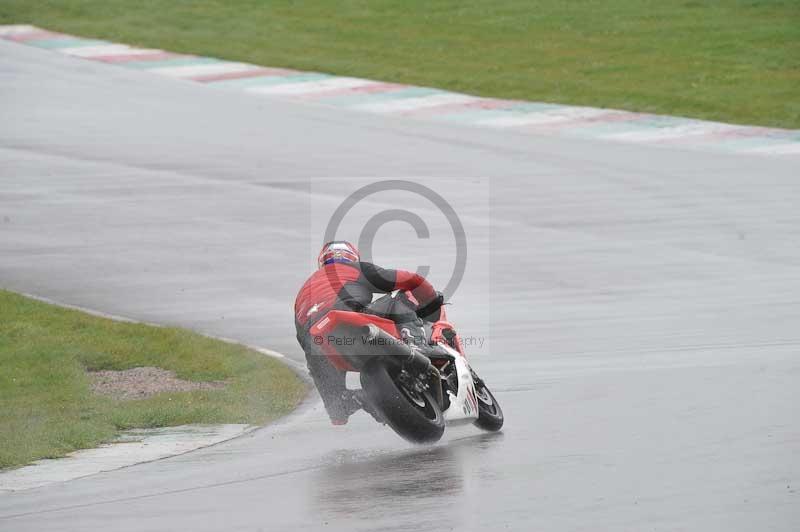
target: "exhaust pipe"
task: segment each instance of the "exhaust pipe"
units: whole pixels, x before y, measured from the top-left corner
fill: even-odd
[[[361,332],[364,340],[367,344],[375,346],[380,346],[388,356],[398,361],[403,366],[413,371],[423,374],[427,374],[431,371],[432,366],[429,358],[421,354],[409,346],[403,341],[392,336],[373,324],[368,324],[363,327]]]

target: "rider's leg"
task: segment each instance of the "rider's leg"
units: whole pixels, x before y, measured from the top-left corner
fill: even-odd
[[[325,355],[308,342],[303,342],[303,346],[309,371],[316,387],[322,399],[325,408],[333,424],[345,424],[349,416],[357,409],[358,405],[347,391],[345,383],[345,372],[339,370],[330,363]]]

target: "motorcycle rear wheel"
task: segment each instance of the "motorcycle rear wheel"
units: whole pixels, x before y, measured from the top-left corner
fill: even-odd
[[[442,437],[445,427],[445,421],[440,407],[430,390],[418,391],[406,386],[402,381],[399,368],[392,367],[379,360],[370,362],[361,372],[360,378],[363,389],[375,408],[380,411],[386,421],[398,435],[414,443],[430,443],[438,441]]]

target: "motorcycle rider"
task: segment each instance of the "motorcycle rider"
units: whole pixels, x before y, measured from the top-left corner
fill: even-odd
[[[424,277],[414,272],[382,268],[371,263],[361,261],[358,249],[348,241],[331,241],[324,245],[318,256],[318,270],[309,277],[299,291],[295,303],[295,322],[298,340],[305,353],[309,371],[320,394],[329,417],[334,425],[346,424],[349,416],[360,408],[363,403],[358,394],[347,390],[345,384],[345,373],[334,367],[322,353],[309,333],[309,329],[330,310],[334,309],[363,312],[371,302],[374,293],[389,293],[397,290],[410,291],[417,304],[416,315],[411,317],[413,321],[405,324],[404,331],[409,333],[415,343],[420,341],[420,332],[424,340],[424,333],[417,318],[433,321],[437,320],[443,298]]]

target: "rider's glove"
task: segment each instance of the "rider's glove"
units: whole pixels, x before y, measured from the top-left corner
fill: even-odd
[[[421,319],[431,321],[431,316],[438,312],[441,307],[444,303],[444,296],[441,292],[437,292],[436,297],[426,304],[419,307],[416,311],[417,316]]]

